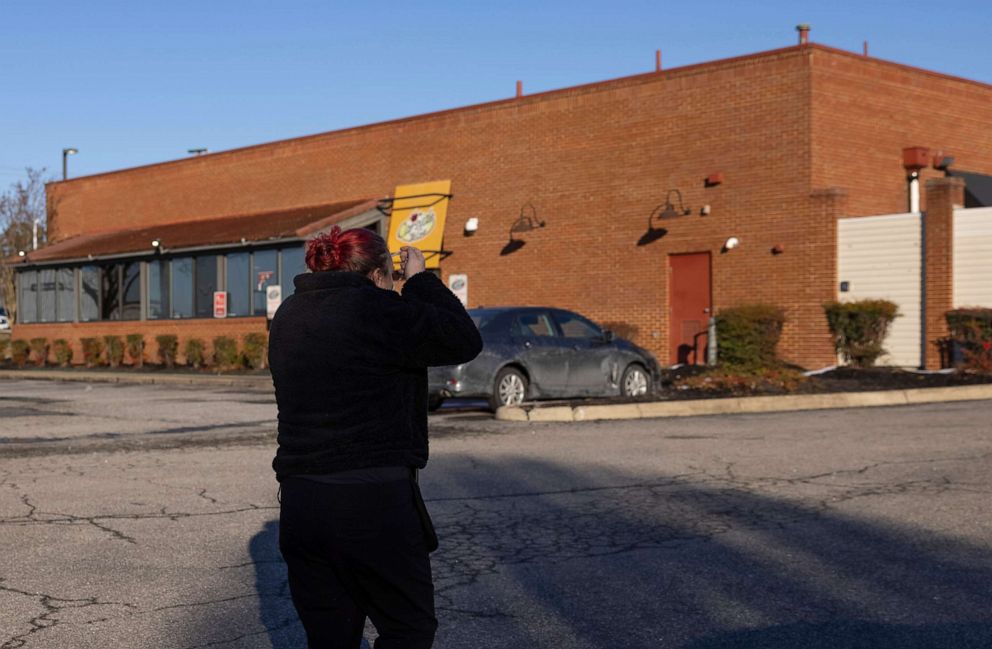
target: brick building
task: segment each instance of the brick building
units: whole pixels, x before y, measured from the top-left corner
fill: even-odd
[[[786,307],[788,320],[779,350],[786,359],[810,368],[835,363],[821,304],[837,298],[837,219],[907,211],[906,147],[927,147],[930,156],[952,155],[957,168],[980,180],[992,174],[992,86],[810,43],[797,46],[353,128],[53,183],[48,186],[50,245],[26,256],[19,264],[22,303],[35,309],[15,326],[14,337],[78,338],[111,333],[173,333],[204,338],[264,330],[263,285],[280,283],[290,291],[291,275],[302,268],[301,246],[307,235],[335,224],[384,227],[375,202],[401,184],[447,179],[452,182],[440,274],[468,276],[468,305],[549,304],[573,309],[625,331],[664,362],[679,360],[711,311],[760,301]],[[948,180],[945,171],[928,166],[919,170],[925,211],[929,194],[945,212],[962,199],[961,179]],[[229,317],[214,320],[205,294],[229,291]],[[948,257],[928,259],[928,283],[950,272]],[[941,334],[941,301],[927,311],[928,337]],[[510,228],[523,217],[546,226],[511,236]],[[469,218],[479,219],[477,233],[464,231]]]

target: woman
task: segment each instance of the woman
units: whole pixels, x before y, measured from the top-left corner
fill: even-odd
[[[280,549],[288,566],[291,597],[306,631],[310,647],[358,649],[367,616],[379,632],[376,649],[431,647],[436,629],[429,552],[437,545],[414,478],[428,460],[427,413],[427,366],[465,363],[482,351],[481,337],[463,306],[435,275],[424,271],[424,257],[418,249],[406,247],[400,251],[401,276],[406,279],[401,295],[393,290],[393,260],[382,238],[365,228],[342,231],[337,227],[307,243],[306,264],[312,272],[295,277],[295,293],[284,301],[271,323],[269,357],[278,408],[278,449],[273,465],[281,485]]]

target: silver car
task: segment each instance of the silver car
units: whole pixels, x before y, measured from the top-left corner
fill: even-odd
[[[659,365],[650,353],[574,312],[555,308],[531,307],[474,308],[469,312],[480,331],[484,344],[482,353],[471,362],[459,365],[429,368],[430,407],[435,410],[446,397],[487,398],[492,409],[533,399],[614,396],[637,397],[651,394],[659,377]]]

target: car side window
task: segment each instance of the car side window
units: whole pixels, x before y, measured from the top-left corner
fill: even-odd
[[[563,333],[566,338],[601,338],[603,334],[600,328],[588,320],[576,314],[568,312],[555,312],[555,317]]]
[[[557,335],[553,324],[549,316],[544,313],[524,313],[518,315],[515,320],[515,333],[520,336],[529,337],[554,337]]]

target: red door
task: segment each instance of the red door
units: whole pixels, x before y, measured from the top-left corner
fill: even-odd
[[[710,253],[669,255],[670,274],[669,295],[670,314],[669,323],[670,363],[706,363],[707,328],[711,312],[711,292]]]

